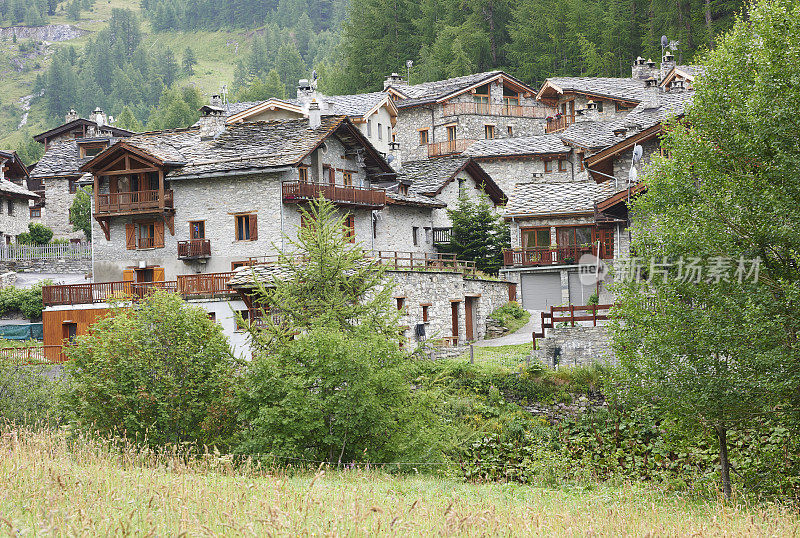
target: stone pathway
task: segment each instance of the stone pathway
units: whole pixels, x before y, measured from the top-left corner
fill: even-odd
[[[494,347],[510,345],[518,345],[532,342],[532,331],[540,331],[541,319],[540,311],[529,310],[531,317],[528,323],[515,332],[502,337],[488,340],[482,340],[475,343],[475,347]]]

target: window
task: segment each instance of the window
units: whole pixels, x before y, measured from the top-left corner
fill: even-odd
[[[562,159],[559,159],[558,164],[558,168],[559,172],[565,172],[567,171],[566,160]]]
[[[448,141],[451,141],[456,140],[457,134],[456,126],[454,125],[450,125],[452,126],[447,126],[447,137]]]
[[[249,261],[235,261],[231,263],[231,271],[235,271],[237,269],[241,267],[249,266],[253,265],[253,263]]]
[[[30,218],[41,218],[41,209],[39,208],[30,208]]]
[[[106,148],[106,144],[81,144],[80,149],[81,157],[94,157],[100,153]]]
[[[328,176],[328,181],[330,185],[335,185],[336,179],[335,172],[335,168],[329,165],[325,165],[323,168],[323,175]]]
[[[490,90],[490,84],[486,84],[476,89],[473,95],[473,99],[475,103],[484,104],[488,104],[489,100]]]
[[[145,221],[126,224],[126,245],[128,250],[141,249],[164,248],[164,221],[156,220],[158,221]]]
[[[299,181],[302,182],[308,182],[308,168],[305,166],[300,166],[302,167],[298,167]]]
[[[351,243],[355,243],[355,221],[353,215],[349,215],[345,218],[344,225],[344,236],[345,240]]]
[[[458,178],[458,188],[459,196],[464,196],[466,191],[466,179],[462,178]]]
[[[238,215],[235,215],[235,241],[252,241],[257,240],[257,216],[254,214],[242,214]]]
[[[205,239],[204,226],[204,221],[189,221],[190,235],[190,239],[196,240],[197,239]]]
[[[344,171],[342,172],[343,176],[343,184],[346,186],[352,186],[353,184],[352,172],[348,171]]]
[[[391,141],[393,142],[395,141],[394,134],[393,135],[391,126],[387,126],[387,141]]]
[[[77,335],[77,323],[73,322],[64,322],[62,329],[63,339],[67,341],[70,345],[73,343]]]
[[[576,226],[574,227],[561,227],[557,228],[557,242],[558,246],[587,246],[591,244],[592,240],[592,226]]]
[[[144,223],[137,225],[138,233],[138,248],[141,249],[154,248],[155,232],[155,223]]]
[[[236,312],[238,314],[235,319],[236,319],[236,332],[241,332],[246,330],[249,320],[249,310],[241,310]]]
[[[495,127],[494,125],[490,125],[486,124],[488,125],[484,125],[484,131],[485,139],[494,139],[495,137]]]
[[[544,172],[547,173],[551,173],[553,170],[553,165],[552,161],[546,160],[544,162]]]
[[[511,125],[507,126],[507,131],[508,137],[513,137],[514,131],[514,130],[513,126],[509,126]]]
[[[381,140],[383,139],[383,127],[381,123],[379,123],[377,124],[378,128],[377,129],[378,139]]]
[[[603,101],[598,100],[597,102],[596,100],[597,110],[599,112],[603,112]]]
[[[549,226],[544,228],[527,228],[521,230],[522,247],[527,249],[547,247],[551,247],[551,235]]]
[[[372,119],[368,119],[367,124],[367,136],[370,137],[372,136]]]
[[[424,227],[425,243],[430,245],[431,241],[431,228],[429,227]]]
[[[398,310],[402,310],[405,304],[405,297],[397,297],[395,298],[396,300],[397,308]]]
[[[74,195],[77,191],[77,187],[76,182],[78,181],[74,178],[70,178],[68,181],[69,193]]]
[[[398,187],[398,193],[402,195],[407,195],[408,193],[408,185],[399,182]]]
[[[13,215],[14,213],[14,201],[12,200],[8,200],[7,203],[7,211],[8,215]]]
[[[412,239],[414,247],[419,245],[419,228],[415,226],[413,227],[412,228]]]
[[[420,305],[422,309],[422,322],[425,323],[429,322],[429,310],[430,304],[425,303],[427,304],[422,304]]]
[[[422,145],[427,145],[429,142],[429,133],[428,129],[424,129],[419,131],[419,135],[420,139],[419,144]]]
[[[519,106],[519,94],[509,88],[504,86],[503,91],[503,104],[507,107],[515,107]]]

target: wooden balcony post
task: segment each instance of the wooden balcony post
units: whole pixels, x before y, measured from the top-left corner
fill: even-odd
[[[164,210],[165,206],[165,194],[164,175],[164,171],[160,169],[158,173],[159,173],[159,188],[158,192],[159,200],[159,208]]]

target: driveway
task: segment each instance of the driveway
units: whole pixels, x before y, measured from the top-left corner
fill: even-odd
[[[518,345],[532,342],[532,332],[540,330],[541,320],[540,311],[529,310],[531,317],[528,323],[515,332],[502,337],[486,340],[477,341],[474,345],[477,347],[494,347],[510,345]]]

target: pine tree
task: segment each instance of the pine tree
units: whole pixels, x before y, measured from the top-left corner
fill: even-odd
[[[492,274],[496,274],[502,266],[502,250],[510,246],[509,228],[497,214],[493,211],[492,206],[486,195],[482,194],[477,202],[470,200],[463,192],[459,197],[456,208],[447,210],[452,223],[450,243],[442,247],[444,251],[456,254],[458,259],[475,262],[477,269]]]
[[[186,76],[192,76],[194,73],[194,66],[198,63],[194,53],[191,47],[187,47],[185,51],[183,56],[182,63],[183,71]]]
[[[115,126],[117,127],[135,132],[140,132],[144,131],[144,127],[139,121],[129,107],[125,106],[120,114],[116,118]]]

